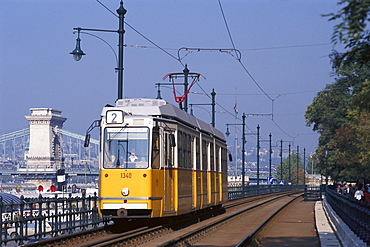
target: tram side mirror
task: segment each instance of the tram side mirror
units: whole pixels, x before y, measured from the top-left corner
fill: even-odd
[[[84,147],[88,147],[90,142],[90,134],[86,134],[84,143]]]
[[[170,134],[169,137],[170,147],[176,147],[175,137],[174,134]]]
[[[233,161],[232,156],[232,154],[230,152],[228,155],[230,163],[231,162]]]

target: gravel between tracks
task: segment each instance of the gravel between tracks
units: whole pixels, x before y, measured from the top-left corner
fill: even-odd
[[[294,203],[285,213],[280,216],[272,227],[265,234],[264,238],[260,242],[260,247],[275,247],[288,246],[311,247],[320,246],[319,239],[316,232],[315,221],[315,201],[304,201],[302,197],[302,199]]]

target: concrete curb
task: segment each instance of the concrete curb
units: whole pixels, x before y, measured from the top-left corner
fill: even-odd
[[[324,210],[323,208],[322,201],[317,201],[315,205],[315,219],[317,232],[319,236],[320,244],[320,246],[324,247],[329,246],[336,246],[341,247],[341,244],[337,237],[328,220]]]

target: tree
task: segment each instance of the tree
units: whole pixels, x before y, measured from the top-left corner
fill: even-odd
[[[307,161],[306,166],[306,173],[309,174],[315,174],[319,173],[318,171],[317,164],[317,160],[314,155],[312,156],[310,156]]]
[[[356,180],[360,178],[369,178],[370,174],[370,71],[370,34],[368,27],[370,16],[370,0],[342,0],[338,3],[345,6],[336,13],[327,14],[329,21],[339,21],[339,24],[335,25],[332,40],[333,44],[344,43],[346,50],[342,53],[335,51],[330,55],[335,78],[333,84],[327,85],[323,91],[319,92],[307,109],[305,114],[307,126],[313,126],[313,131],[320,132],[319,143],[316,152],[318,163],[317,170],[324,175],[328,163],[328,173],[335,180]],[[328,156],[325,156],[325,149],[329,150]]]
[[[297,180],[299,184],[303,184],[304,178],[304,165],[302,161],[301,163],[301,156],[302,155],[298,154],[298,169],[297,167],[297,155],[296,151],[292,151],[291,155],[290,156],[290,176],[289,175],[289,157],[285,158],[283,161],[282,172],[283,170],[283,179],[285,183],[290,182],[292,182],[292,184],[297,184]],[[281,170],[281,163],[280,163],[276,166],[276,170],[279,178],[280,178]],[[297,179],[297,168],[298,170],[298,180]],[[289,182],[289,176],[290,180]]]
[[[368,29],[370,10],[370,1],[366,0],[342,0],[337,4],[345,6],[336,13],[331,13],[323,16],[330,17],[328,21],[339,21],[339,23],[334,26],[334,31],[332,35],[332,43],[336,44],[341,43],[345,44],[346,52],[342,54],[341,59],[343,63],[356,62],[361,64],[370,60],[370,47],[369,43],[370,39],[370,34]],[[357,56],[361,53],[361,57]]]

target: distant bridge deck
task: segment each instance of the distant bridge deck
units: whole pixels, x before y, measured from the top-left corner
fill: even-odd
[[[28,175],[33,176],[38,175],[42,176],[45,174],[51,174],[55,176],[57,170],[54,168],[37,169],[33,168],[34,169],[30,168],[8,169],[1,169],[1,165],[0,167],[0,174],[3,175]],[[99,170],[98,168],[92,169],[76,168],[78,169],[69,168],[65,168],[65,171],[67,175],[74,176],[98,176],[99,174]]]

